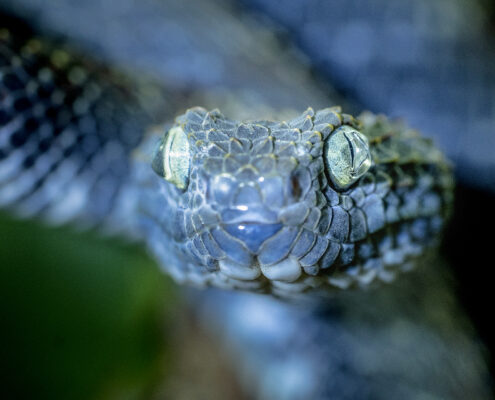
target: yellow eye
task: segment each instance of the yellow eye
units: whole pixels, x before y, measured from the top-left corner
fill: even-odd
[[[176,126],[169,130],[162,140],[154,156],[152,163],[152,168],[158,175],[163,177],[168,181],[172,183],[180,189],[185,189],[188,184],[191,159],[190,154],[190,148],[187,136],[181,127]]]
[[[345,189],[351,185],[367,172],[371,165],[371,156],[367,137],[350,126],[342,126],[335,131],[326,141],[324,155],[327,168],[331,179],[337,189]]]

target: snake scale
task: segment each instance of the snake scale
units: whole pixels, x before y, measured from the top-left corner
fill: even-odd
[[[406,256],[418,255],[435,238],[448,212],[452,187],[450,168],[432,145],[401,124],[368,114],[353,118],[334,108],[316,112],[310,110],[288,123],[267,122],[243,123],[230,120],[217,112],[194,109],[178,118],[174,129],[171,125],[147,137],[137,151],[131,155],[149,124],[157,121],[156,116],[169,121],[182,110],[182,94],[175,91],[158,92],[154,87],[139,85],[129,92],[131,84],[123,78],[82,59],[75,58],[43,41],[30,41],[30,36],[9,24],[11,34],[2,33],[2,53],[16,69],[9,70],[5,100],[10,113],[2,117],[11,120],[18,106],[23,112],[16,124],[3,124],[7,139],[2,144],[2,171],[11,171],[0,188],[4,205],[23,215],[40,215],[53,222],[75,221],[92,225],[97,224],[141,235],[178,279],[283,294],[289,291],[318,287],[323,283],[334,287],[365,286],[374,279],[387,281],[392,278]],[[247,188],[242,197],[252,201],[248,204],[224,203],[253,209],[253,204],[265,206],[262,188],[252,184],[260,175],[245,176],[240,169],[279,155],[284,150],[294,159],[280,169],[277,161],[269,168],[280,178],[287,178],[273,201],[294,201],[306,190],[304,201],[320,212],[319,220],[312,233],[315,237],[302,258],[320,246],[312,255],[316,260],[312,265],[295,265],[292,253],[285,269],[270,267],[283,265],[280,260],[243,265],[244,257],[280,257],[281,250],[274,246],[265,246],[264,252],[229,247],[210,233],[222,253],[215,259],[205,245],[203,221],[194,226],[202,205],[214,205],[204,182],[220,176],[230,182],[222,195],[235,197],[239,182]],[[372,162],[367,172],[348,188],[340,188],[326,157],[327,141],[339,133],[340,124],[351,129],[342,136],[351,142],[346,149],[355,149],[356,131],[367,138]],[[185,130],[192,156],[187,185],[196,190],[184,192],[179,182],[185,177],[175,176],[167,182],[150,169],[153,153],[164,156],[168,147],[163,132],[175,132],[179,138]],[[332,312],[331,328],[323,319],[295,313],[282,315],[279,324],[289,328],[294,323],[307,325],[308,341],[315,337],[340,337],[339,342],[354,357],[353,341],[340,327],[350,327]],[[224,219],[222,233],[246,247],[258,245],[251,239],[264,235],[286,233],[290,226],[277,227],[272,223],[254,224],[243,216],[236,225],[250,228],[252,233],[233,232]],[[364,392],[352,385],[356,382],[352,368],[346,367],[350,377],[342,377],[339,388],[322,384],[326,379],[324,373],[314,385],[318,399],[340,390],[343,398],[359,398]],[[317,366],[330,360],[347,365],[344,353],[328,353],[327,347],[311,348],[298,341],[289,344],[294,357],[301,352]],[[43,130],[37,128],[26,136],[29,112],[44,122],[48,108],[61,115],[59,129],[50,121]],[[13,74],[28,89],[49,88],[46,104],[38,100],[38,93],[23,101],[28,90],[19,90],[20,99],[12,95]],[[178,229],[171,216],[179,203],[187,206],[192,229],[187,228],[185,214],[183,229]],[[207,303],[225,314],[224,320],[247,305],[240,300],[232,302],[231,311],[223,309],[230,300]],[[337,214],[347,215],[348,223],[338,237],[329,235]],[[337,302],[346,314],[362,306],[363,299],[351,301],[346,305]],[[297,151],[303,145],[314,159],[311,168]],[[392,297],[386,294],[382,303],[382,316],[388,315]],[[250,346],[246,337],[238,335],[237,347]],[[165,165],[154,163],[156,172],[167,177]],[[320,261],[327,255],[335,260],[327,268]],[[375,345],[372,326],[367,326],[369,343]],[[73,95],[57,101],[58,89]],[[267,153],[255,154],[256,144],[267,147]],[[257,209],[254,222],[269,213]],[[311,184],[304,180],[303,168],[308,168]],[[299,170],[293,185],[291,164]],[[127,140],[122,140],[118,132],[128,132]],[[241,136],[250,130],[249,143]],[[360,321],[360,317],[355,315],[345,321]],[[293,211],[287,217],[303,219]],[[371,220],[380,227],[370,231]],[[266,345],[275,347],[268,334]],[[446,351],[441,345],[429,351]],[[473,352],[462,344],[459,351]],[[22,75],[26,64],[31,75]],[[220,219],[230,210],[219,210]],[[404,393],[392,391],[393,384],[386,382],[391,393]],[[297,136],[284,137],[291,129]],[[161,141],[163,147],[156,152],[156,143]],[[311,357],[320,351],[323,359]],[[86,127],[85,135],[79,135],[81,127]],[[331,189],[318,195],[319,188]],[[256,142],[256,130],[263,131]],[[269,389],[274,393],[275,378]],[[395,194],[396,200],[384,201]],[[23,49],[25,58],[18,59]],[[403,291],[410,294],[417,289]]]

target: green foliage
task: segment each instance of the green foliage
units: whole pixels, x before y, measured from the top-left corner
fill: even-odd
[[[152,261],[148,259],[140,248],[115,241],[103,240],[94,233],[77,234],[65,228],[49,230],[33,223],[14,221],[0,216],[0,316],[1,320],[0,341],[0,398],[90,399],[143,398],[161,376],[167,355],[167,340],[177,307],[177,297],[172,284],[164,278]]]

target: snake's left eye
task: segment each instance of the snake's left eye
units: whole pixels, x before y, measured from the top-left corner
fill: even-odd
[[[325,143],[324,156],[326,167],[330,177],[333,183],[337,189],[345,189],[351,185],[367,172],[371,165],[371,156],[367,137],[355,129],[349,126],[342,126],[332,133]]]
[[[191,159],[190,152],[190,148],[186,133],[181,127],[177,126],[170,129],[163,138],[153,158],[152,165],[153,170],[160,176],[172,183],[180,189],[184,189],[188,186]]]

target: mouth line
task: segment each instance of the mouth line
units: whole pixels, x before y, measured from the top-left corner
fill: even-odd
[[[274,264],[268,265],[262,265],[256,260],[251,266],[247,267],[240,266],[237,264],[222,260],[219,263],[221,271],[226,275],[235,279],[246,280],[256,279],[261,273],[270,280],[282,283],[288,283],[296,281],[302,275],[302,267],[299,261],[291,257],[286,257]]]

